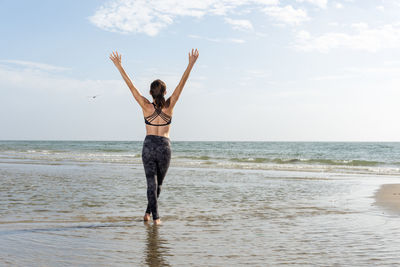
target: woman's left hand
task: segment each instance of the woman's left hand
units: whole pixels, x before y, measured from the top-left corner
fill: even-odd
[[[119,66],[121,66],[121,54],[117,54],[119,53],[116,51],[114,53],[113,51],[111,55],[110,53],[110,58],[114,64],[114,65],[118,67]]]

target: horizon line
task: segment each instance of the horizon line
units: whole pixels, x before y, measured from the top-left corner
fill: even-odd
[[[308,142],[333,143],[337,142],[348,143],[400,143],[400,141],[379,141],[345,140],[170,140],[173,142],[304,142],[304,143]],[[109,140],[101,139],[103,140],[97,139],[99,140],[93,139],[0,139],[0,142],[5,141],[48,141],[71,142],[143,142],[143,140]]]

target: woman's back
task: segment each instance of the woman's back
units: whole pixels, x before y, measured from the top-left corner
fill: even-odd
[[[146,135],[155,135],[167,137],[169,138],[170,126],[173,111],[171,106],[158,109],[154,103],[147,103],[142,109],[146,124]],[[166,103],[170,102],[167,99]]]

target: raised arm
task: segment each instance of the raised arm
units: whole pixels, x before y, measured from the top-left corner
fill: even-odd
[[[191,54],[189,51],[189,62],[187,67],[179,83],[175,89],[173,93],[170,98],[170,107],[173,108],[178,100],[180,95],[192,69],[199,55],[199,53],[197,49],[196,50],[192,49]]]
[[[143,97],[133,84],[131,80],[127,74],[122,66],[121,61],[121,54],[120,54],[116,51],[111,54],[110,53],[110,58],[119,71],[122,77],[126,83],[133,95],[135,99],[143,109],[145,103],[150,102],[144,97]]]

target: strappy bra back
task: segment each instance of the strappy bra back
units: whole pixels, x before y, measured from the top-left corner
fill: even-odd
[[[168,125],[171,123],[172,117],[165,113],[160,109],[153,103],[152,103],[155,109],[154,113],[152,115],[145,117],[144,116],[145,122],[146,124],[154,126],[163,126]],[[165,122],[166,123],[160,124],[153,124],[152,121],[158,116],[162,118]]]

